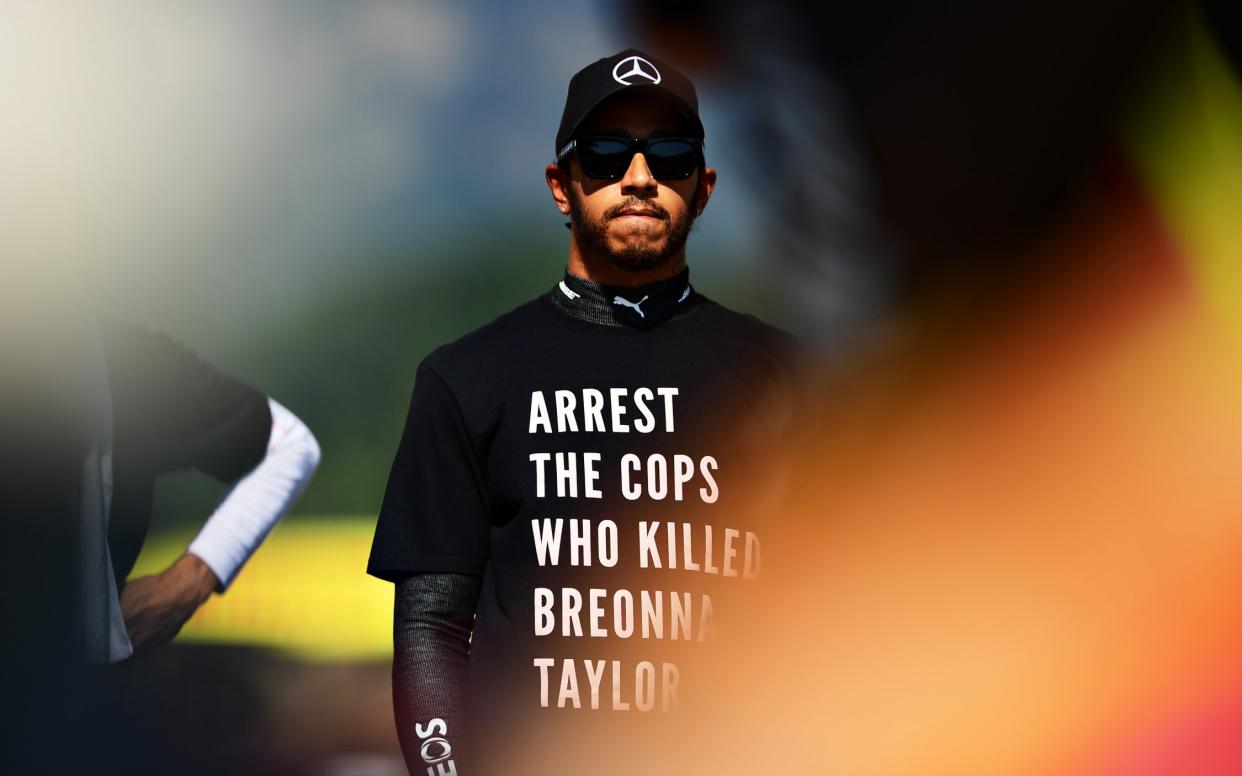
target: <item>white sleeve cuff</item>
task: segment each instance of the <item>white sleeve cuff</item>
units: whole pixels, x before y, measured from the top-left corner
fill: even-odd
[[[294,504],[310,480],[320,460],[320,449],[313,435],[297,416],[269,397],[272,425],[266,456],[251,471],[235,482],[188,548],[189,552],[201,558],[220,580],[219,592],[227,588],[276,523]]]

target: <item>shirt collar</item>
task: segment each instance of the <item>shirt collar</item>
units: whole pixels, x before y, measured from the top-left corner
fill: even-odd
[[[681,272],[670,278],[639,286],[611,286],[584,279],[566,272],[563,279],[550,291],[550,296],[555,305],[568,314],[581,319],[605,325],[649,328],[688,311],[702,298],[693,291],[688,279],[689,269],[684,267]]]

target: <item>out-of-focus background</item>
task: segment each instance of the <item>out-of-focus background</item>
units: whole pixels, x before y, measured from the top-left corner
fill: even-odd
[[[170,333],[204,358],[290,406],[312,429],[325,453],[316,478],[297,506],[264,545],[226,596],[214,596],[169,649],[144,661],[152,696],[131,705],[165,736],[184,737],[231,768],[313,773],[403,773],[393,731],[388,685],[392,587],[363,575],[370,539],[418,362],[429,351],[551,287],[564,269],[567,233],[543,183],[569,77],[588,62],[632,45],[634,26],[614,3],[413,0],[214,2],[24,2],[5,3],[0,24],[0,164],[5,216],[0,244],[11,288],[51,285],[108,315]],[[692,238],[694,281],[705,293],[745,310],[773,307],[763,291],[756,212],[762,193],[740,178],[738,102],[706,80],[700,87],[709,158],[722,171],[719,191]],[[179,556],[221,494],[215,481],[187,472],[160,479],[150,534],[134,575],[154,573]]]
[[[368,514],[375,511],[417,360],[428,351],[550,287],[563,269],[567,234],[542,182],[569,77],[579,67],[631,41],[615,4],[369,0],[363,2],[129,3],[115,9],[90,3],[16,3],[7,8],[3,51],[5,192],[22,217],[5,226],[6,255],[29,260],[63,254],[102,311],[170,332],[209,360],[279,398],[310,423],[329,455],[298,510],[304,514]],[[694,273],[706,291],[751,308],[755,304],[757,193],[738,174],[737,104],[704,82],[703,110],[712,162],[722,167],[722,186],[694,236]],[[14,261],[13,272],[39,271]]]
[[[418,360],[430,350],[548,288],[563,270],[566,234],[542,183],[569,75],[591,60],[637,43],[695,72],[718,190],[689,243],[693,279],[701,292],[802,334],[815,352],[805,418],[787,445],[801,486],[787,503],[790,539],[818,551],[776,577],[800,606],[755,614],[773,632],[799,634],[788,643],[745,644],[754,665],[789,666],[785,675],[755,674],[721,699],[719,727],[684,732],[722,757],[690,759],[812,773],[1237,773],[1238,676],[1237,567],[1242,566],[1237,479],[1242,222],[1242,103],[1238,64],[1241,16],[1229,2],[868,3],[864,4],[472,1],[6,3],[0,28],[0,248],[9,289],[56,287],[109,314],[167,332],[293,409],[315,431],[325,455],[314,483],[224,596],[212,598],[170,647],[128,668],[141,679],[127,708],[151,736],[229,773],[401,774],[389,703],[391,586],[363,576],[370,537]],[[160,482],[151,534],[134,574],[150,573],[177,557],[220,494],[209,479],[186,473]],[[747,761],[722,731],[764,712],[768,757]]]

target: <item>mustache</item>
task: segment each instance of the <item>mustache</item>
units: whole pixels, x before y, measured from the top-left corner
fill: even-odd
[[[669,216],[668,212],[654,200],[640,198],[631,196],[606,211],[605,216],[610,219],[618,217],[621,212],[627,209],[634,208],[643,209],[652,211],[659,217],[664,220],[668,220]]]

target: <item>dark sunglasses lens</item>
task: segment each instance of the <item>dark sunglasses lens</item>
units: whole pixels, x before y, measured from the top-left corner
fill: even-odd
[[[651,173],[658,179],[684,179],[690,177],[698,166],[698,156],[694,143],[681,139],[655,140],[649,143],[646,156]]]
[[[586,138],[579,141],[578,148],[580,161],[585,175],[592,178],[613,179],[622,177],[629,166],[632,154],[628,144],[620,140],[605,138]]]

